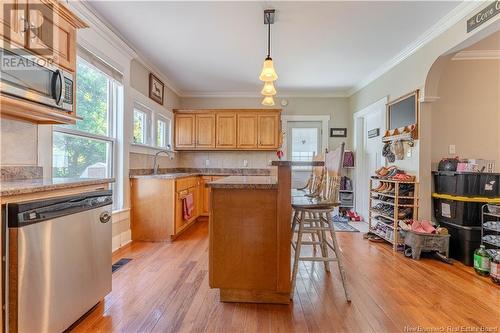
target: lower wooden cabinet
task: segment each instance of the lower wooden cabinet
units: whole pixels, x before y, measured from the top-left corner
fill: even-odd
[[[202,178],[198,176],[175,179],[166,179],[150,177],[131,178],[131,228],[133,240],[148,241],[167,241],[175,238],[194,222],[203,212],[203,207]],[[194,211],[193,215],[189,220],[185,220],[183,216],[183,198],[188,194],[193,194],[194,206]]]

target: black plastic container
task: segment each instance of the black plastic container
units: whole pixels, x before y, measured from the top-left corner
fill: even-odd
[[[433,198],[434,215],[437,220],[464,226],[481,226],[481,208],[484,203],[470,202],[437,198]]]
[[[500,180],[500,175],[498,174],[497,174],[484,173],[480,175],[480,181],[479,192],[480,196],[491,197],[500,197],[500,188],[499,184]]]
[[[450,257],[459,261],[468,266],[473,266],[473,257],[474,251],[481,245],[481,227],[477,227],[463,226],[455,224],[438,221],[439,225],[448,229],[450,236]]]
[[[500,197],[500,189],[499,184],[500,178],[500,174],[496,173],[483,173],[461,172],[438,171],[434,171],[435,192],[441,194],[447,194],[461,196],[473,196],[496,197]]]

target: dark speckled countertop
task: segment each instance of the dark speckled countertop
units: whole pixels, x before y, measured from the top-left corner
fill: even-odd
[[[9,180],[0,181],[0,196],[2,197],[47,191],[73,188],[83,186],[104,184],[111,183],[115,181],[113,178],[43,178],[33,178],[35,179]]]

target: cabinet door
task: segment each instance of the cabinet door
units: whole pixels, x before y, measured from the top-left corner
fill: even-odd
[[[268,148],[270,149],[278,147],[279,137],[279,116],[276,114],[267,114],[265,115],[258,115],[258,148]]]
[[[223,148],[232,149],[236,148],[236,132],[237,134],[236,125],[236,113],[218,113],[216,119],[217,130],[216,131],[216,148]]]
[[[200,114],[196,116],[196,147],[202,149],[211,148],[215,148],[215,114]]]
[[[257,115],[253,114],[237,114],[237,147],[244,149],[256,149],[258,140],[258,119]]]
[[[189,114],[175,114],[175,145],[176,149],[195,148],[195,115]]]
[[[27,35],[24,31],[27,26],[27,0],[9,0],[9,1],[0,5],[0,36],[16,45],[11,45],[14,47],[25,47]]]
[[[31,0],[28,6],[29,14],[29,20],[31,27],[29,35],[27,48],[35,53],[48,58],[52,58],[54,62],[67,69],[74,72],[76,64],[76,29],[61,16],[54,11],[51,5],[46,4],[42,5],[41,2]]]

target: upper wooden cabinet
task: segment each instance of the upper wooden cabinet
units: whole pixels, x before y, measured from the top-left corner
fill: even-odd
[[[2,5],[0,18],[1,22],[0,27],[0,34],[3,39],[42,57],[46,58],[67,69],[74,72],[76,67],[76,30],[80,28],[84,28],[88,26],[71,12],[66,6],[55,0],[8,0],[7,5]]]
[[[203,149],[210,149],[215,148],[216,131],[215,126],[215,114],[198,114],[195,116],[196,122],[196,129],[195,133],[196,141],[196,147]]]
[[[274,150],[279,148],[280,144],[281,123],[280,118],[280,109],[213,109],[211,110],[175,110],[175,120],[174,124],[175,140],[175,149],[180,150]]]
[[[176,114],[175,119],[175,144],[176,148],[180,149],[189,148],[196,148],[196,139],[195,135],[196,131],[195,114]]]
[[[225,112],[221,112],[216,114],[217,133],[217,137],[216,148],[222,148],[233,149],[237,148],[237,115],[231,112],[227,113]]]
[[[243,149],[258,149],[258,118],[257,114],[237,114],[238,124],[237,146]]]
[[[258,114],[258,148],[276,148],[279,144],[279,132],[275,129],[279,127],[279,121],[280,123],[279,115],[275,114],[268,114],[264,115]]]

